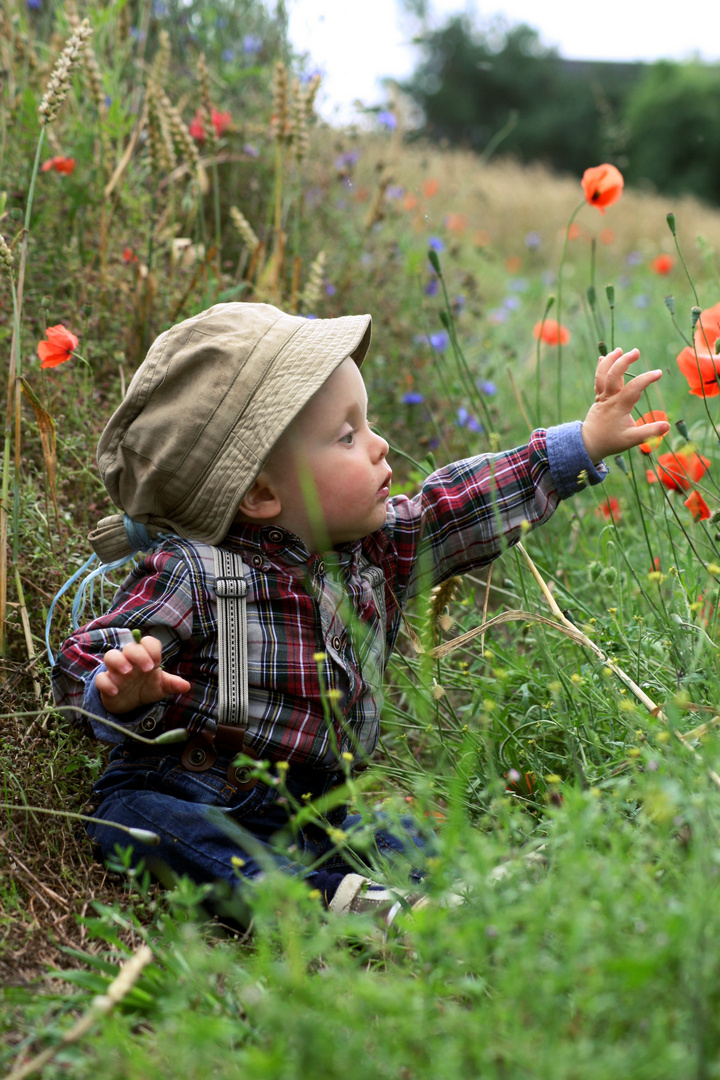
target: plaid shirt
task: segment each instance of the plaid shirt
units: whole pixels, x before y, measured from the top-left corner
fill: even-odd
[[[259,756],[328,769],[338,768],[338,753],[370,757],[378,739],[383,668],[396,640],[403,608],[411,596],[455,574],[488,564],[521,538],[523,531],[546,522],[562,498],[604,478],[606,470],[588,461],[578,423],[534,432],[527,446],[498,454],[473,457],[442,468],[427,478],[417,496],[390,498],[383,529],[321,556],[309,553],[297,536],[277,526],[235,525],[222,544],[240,554],[248,567],[248,623],[249,719],[246,741]],[[106,716],[93,681],[107,649],[130,643],[133,629],[158,636],[163,643],[163,666],[190,681],[191,691],[154,705],[166,726],[199,730],[208,719],[217,720],[218,680],[217,619],[212,552],[208,546],[172,538],[137,563],[120,588],[109,611],[69,637],[61,646],[52,677],[56,703],[84,707],[99,717]],[[363,566],[379,566],[385,577],[386,622],[383,628]],[[115,718],[131,725],[149,714],[147,709]],[[97,722],[95,732],[108,741],[118,741],[111,730]]]

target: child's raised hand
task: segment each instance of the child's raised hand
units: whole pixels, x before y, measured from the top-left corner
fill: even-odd
[[[120,715],[145,705],[150,705],[168,696],[189,691],[191,686],[184,678],[162,671],[162,646],[159,640],[151,636],[144,636],[139,642],[133,641],[121,649],[110,649],[103,657],[107,670],[96,675],[95,684],[107,712]]]
[[[661,377],[662,373],[659,369],[641,373],[626,383],[624,377],[629,367],[640,355],[636,348],[625,354],[620,347],[599,358],[595,376],[595,399],[582,426],[582,435],[588,455],[595,464],[608,455],[618,454],[651,438],[665,435],[671,428],[666,420],[637,426],[631,412],[646,388]]]

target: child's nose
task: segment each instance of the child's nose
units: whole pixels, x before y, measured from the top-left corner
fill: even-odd
[[[374,435],[373,455],[379,460],[383,459],[387,456],[389,449],[389,444],[384,438],[376,433],[373,433]]]

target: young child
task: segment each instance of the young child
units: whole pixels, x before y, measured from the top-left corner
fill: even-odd
[[[121,585],[109,611],[69,637],[60,650],[52,676],[56,702],[91,711],[96,735],[117,744],[92,794],[96,818],[157,833],[156,848],[134,842],[133,858],[205,882],[226,882],[231,890],[274,865],[305,877],[332,911],[389,910],[398,896],[366,876],[385,860],[403,859],[409,867],[424,841],[411,827],[390,829],[378,821],[371,852],[349,853],[359,821],[338,805],[280,849],[272,837],[288,825],[288,804],[270,778],[279,775],[298,804],[324,795],[371,759],[378,737],[382,675],[409,597],[455,574],[488,564],[524,533],[548,520],[561,500],[605,477],[602,459],[669,430],[666,421],[636,426],[631,413],[644,390],[662,375],[658,369],[624,380],[639,352],[617,349],[597,362],[594,402],[584,421],[533,432],[527,446],[456,462],[429,476],[416,497],[391,496],[387,443],[368,426],[366,392],[360,368],[370,343],[370,315],[308,321],[263,304],[222,303],[168,330],[155,341],[99,443],[98,462],[108,493],[125,515],[104,519],[89,539],[104,562],[150,549]],[[117,734],[103,718],[146,736],[185,727],[187,743],[151,746]],[[100,822],[87,830],[104,856],[111,854],[125,834]],[[246,591],[244,611],[230,633],[218,612],[225,596]],[[244,586],[231,569],[218,575],[212,545],[242,557]],[[267,785],[236,760],[239,753],[272,763]]]

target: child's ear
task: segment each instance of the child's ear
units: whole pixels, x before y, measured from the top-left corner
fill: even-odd
[[[252,520],[265,520],[276,517],[282,510],[281,502],[274,485],[266,473],[261,472],[238,506],[238,511],[246,517]]]

